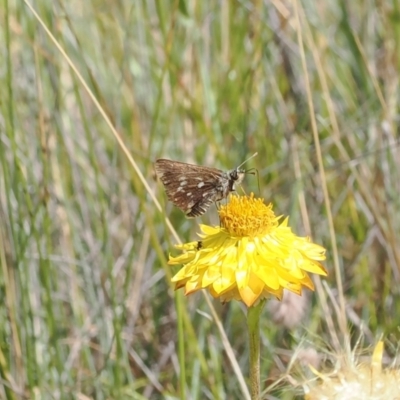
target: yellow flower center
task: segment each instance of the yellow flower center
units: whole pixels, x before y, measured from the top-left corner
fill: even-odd
[[[230,196],[229,204],[220,206],[219,213],[221,226],[227,230],[232,236],[246,236],[253,237],[267,234],[270,230],[278,225],[278,219],[272,210],[272,204],[265,205],[263,199],[259,198],[254,198],[254,194],[252,192],[250,196]]]

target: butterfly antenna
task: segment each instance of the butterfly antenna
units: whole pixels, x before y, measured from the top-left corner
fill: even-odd
[[[259,177],[259,173],[257,169],[255,169],[255,172],[257,176],[257,180],[259,193],[259,196],[261,196],[260,186]]]
[[[258,152],[255,152],[253,155],[248,158],[237,167],[238,168],[239,168],[251,159],[258,155]]]
[[[258,169],[254,168],[252,168],[250,169],[245,171],[245,174],[248,174],[257,175],[257,179],[259,195],[261,194],[260,187],[259,177],[259,173]]]

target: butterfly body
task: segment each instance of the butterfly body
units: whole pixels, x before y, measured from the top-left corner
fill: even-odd
[[[235,184],[240,184],[244,178],[245,170],[238,168],[233,169],[226,172],[215,168],[191,164],[164,159],[158,159],[155,163],[155,169],[157,175],[164,185],[168,199],[185,213],[187,217],[196,217],[205,213],[211,204],[221,200],[227,197],[229,193],[235,190]]]

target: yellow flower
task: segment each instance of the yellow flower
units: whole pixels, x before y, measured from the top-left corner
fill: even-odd
[[[325,259],[325,249],[306,238],[296,236],[287,225],[288,218],[279,224],[280,217],[276,217],[272,209],[272,205],[265,205],[263,199],[255,198],[252,193],[250,196],[231,196],[229,204],[219,207],[220,227],[201,225],[201,240],[175,246],[185,252],[177,257],[170,257],[169,265],[185,264],[183,268],[172,278],[172,282],[176,282],[176,290],[184,286],[186,295],[207,287],[213,297],[226,301],[234,299],[241,300],[249,307],[259,300],[273,295],[281,300],[284,288],[301,295],[302,286],[314,290],[314,284],[307,273],[310,272],[326,276],[327,272],[319,262]]]

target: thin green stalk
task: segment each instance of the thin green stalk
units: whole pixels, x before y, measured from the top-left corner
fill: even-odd
[[[248,329],[249,335],[249,352],[250,366],[249,371],[251,400],[260,400],[260,323],[260,316],[262,311],[265,304],[265,298],[257,305],[248,309],[247,320]]]
[[[178,339],[179,357],[180,371],[179,382],[179,397],[182,399],[186,399],[186,364],[185,359],[186,361],[185,354],[185,337],[183,323],[183,314],[182,295],[179,291],[175,296],[176,308],[177,312],[178,330]]]

